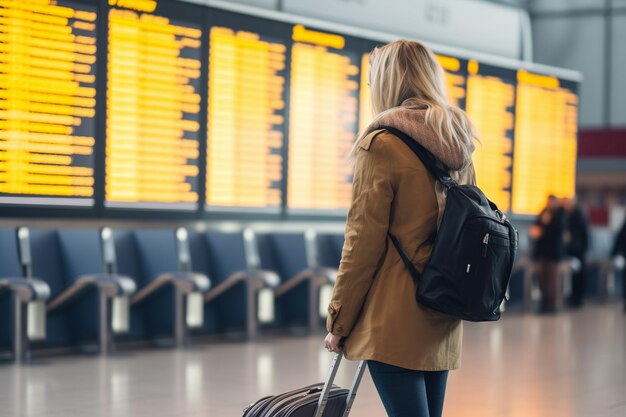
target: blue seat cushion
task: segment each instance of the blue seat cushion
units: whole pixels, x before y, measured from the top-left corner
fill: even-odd
[[[0,278],[17,277],[22,276],[21,271],[19,257],[19,253],[17,244],[16,231],[13,229],[4,229],[0,229]]]
[[[101,273],[105,272],[105,268],[102,256],[102,249],[100,237],[98,229],[68,229],[57,231],[61,252],[63,256],[65,268],[67,274],[70,281],[73,281],[80,276],[84,275]]]

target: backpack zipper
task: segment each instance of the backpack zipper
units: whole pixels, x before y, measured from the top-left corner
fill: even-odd
[[[490,234],[488,233],[486,233],[482,241],[483,245],[482,256],[483,258],[487,256],[487,251],[489,240]]]

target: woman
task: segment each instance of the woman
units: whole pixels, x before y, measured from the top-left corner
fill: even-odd
[[[420,161],[401,140],[379,127],[391,126],[405,132],[429,150],[458,182],[475,183],[475,177],[471,157],[475,132],[472,124],[463,111],[449,105],[446,97],[444,73],[433,52],[419,42],[400,40],[374,50],[370,56],[370,77],[372,109],[377,116],[355,143],[352,153],[355,161],[352,202],[348,216],[341,262],[327,321],[328,335],[324,343],[331,352],[344,351],[347,358],[353,360],[367,359],[371,375],[389,417],[441,417],[448,370],[460,367],[462,327],[461,321],[418,305],[414,297],[416,286],[397,252],[387,237],[388,230],[398,238],[418,269],[422,271],[431,253],[430,237],[435,233],[446,200],[443,189]]]

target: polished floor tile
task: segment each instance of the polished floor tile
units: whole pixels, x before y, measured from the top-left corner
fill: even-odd
[[[323,380],[332,356],[322,348],[322,334],[312,337],[283,337],[261,340],[255,343],[219,343],[199,345],[180,350],[151,350],[101,357],[75,356],[49,359],[22,366],[0,364],[0,417],[236,417],[242,415],[242,409],[254,399]],[[448,417],[626,417],[626,317],[620,305],[588,306],[584,310],[553,316],[509,314],[497,323],[466,323],[462,369],[451,372],[444,413]],[[370,378],[366,374],[351,416],[359,417],[385,417]],[[349,386],[356,364],[348,362],[341,370],[337,382],[340,386]]]

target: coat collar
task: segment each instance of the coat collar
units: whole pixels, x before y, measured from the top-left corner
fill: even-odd
[[[360,136],[357,146],[368,150],[372,141],[381,130],[381,126],[391,126],[403,131],[435,155],[438,160],[451,170],[456,171],[461,170],[471,164],[471,156],[475,147],[472,141],[467,143],[451,138],[440,137],[426,122],[428,107],[409,98],[400,106],[390,109],[378,115]]]

